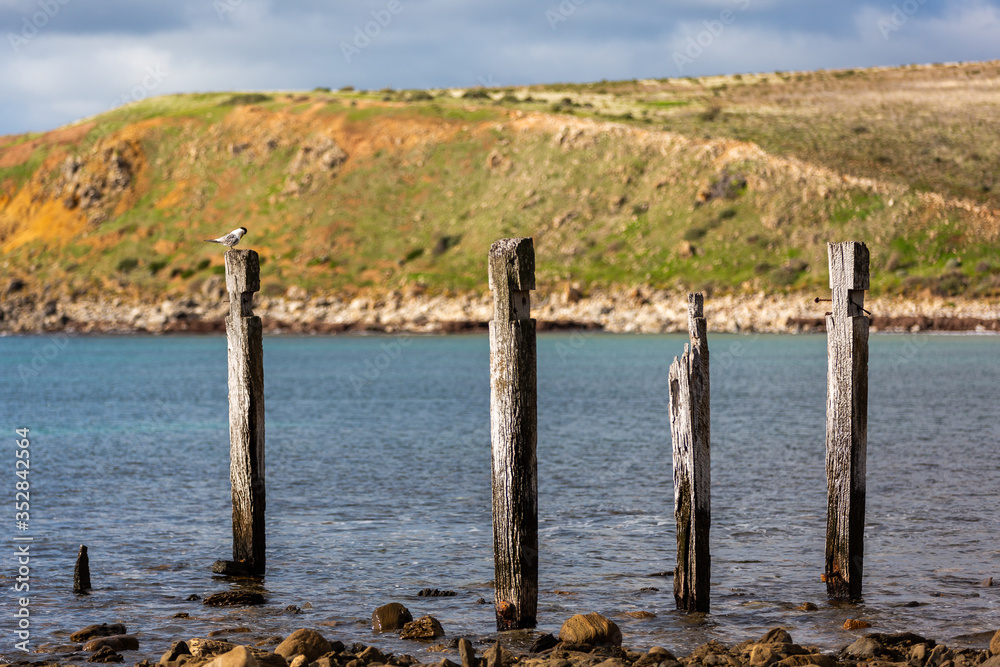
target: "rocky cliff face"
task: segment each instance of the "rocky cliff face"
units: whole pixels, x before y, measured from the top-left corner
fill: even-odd
[[[297,287],[281,297],[257,297],[253,308],[269,333],[415,333],[430,334],[483,331],[494,313],[491,294],[469,294],[452,297],[422,294],[419,290],[393,291],[380,296],[365,296],[345,299],[335,296],[312,296]],[[200,292],[183,297],[144,302],[119,299],[62,301],[38,300],[28,295],[17,296],[17,284],[9,285],[0,312],[0,331],[7,333],[67,332],[72,333],[224,333],[229,304],[222,280],[209,281]],[[592,292],[585,297],[571,287],[558,293],[533,294],[532,314],[541,330],[603,331],[617,333],[670,333],[687,331],[687,302],[685,293],[639,288]],[[824,306],[801,296],[757,294],[741,296],[726,295],[705,300],[710,331],[734,333],[799,333],[824,331]],[[873,330],[901,332],[954,331],[1000,332],[1000,304],[995,300],[968,299],[950,300],[941,299],[921,300],[882,297],[869,302]]]

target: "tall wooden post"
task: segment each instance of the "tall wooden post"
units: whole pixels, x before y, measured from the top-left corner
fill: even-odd
[[[496,623],[498,630],[535,628],[538,590],[537,483],[536,443],[537,439],[536,324],[530,317],[530,291],[535,288],[533,242],[531,238],[498,239],[492,246],[489,255],[489,284],[494,296],[494,314],[489,326],[490,337],[492,477]]]
[[[828,243],[830,282],[832,293],[832,311],[826,318],[828,337],[828,385],[826,451],[828,495],[825,580],[829,597],[839,599],[859,598],[862,592],[866,481],[869,319],[864,315],[864,290],[869,289],[869,251],[863,242]]]
[[[709,537],[711,518],[710,487],[710,388],[707,325],[703,310],[703,294],[688,294],[690,348],[686,345],[681,359],[675,358],[669,370],[671,432],[673,447],[673,471],[677,549],[674,588],[675,603],[679,610],[708,612],[710,604],[710,558]]]
[[[245,565],[249,573],[260,576],[265,573],[265,439],[262,328],[261,319],[252,314],[253,293],[259,290],[259,259],[256,251],[231,249],[225,253],[227,290],[230,298],[230,315],[226,318],[228,347],[228,374],[229,392],[233,538],[233,558],[236,563]]]

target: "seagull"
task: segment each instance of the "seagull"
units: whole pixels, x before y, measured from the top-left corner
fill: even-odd
[[[221,237],[214,239],[205,240],[205,242],[219,243],[227,246],[231,248],[236,246],[239,242],[243,235],[247,234],[247,229],[243,227],[240,227]]]

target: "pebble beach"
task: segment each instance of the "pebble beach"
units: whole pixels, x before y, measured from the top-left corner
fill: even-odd
[[[913,667],[997,667],[1000,663],[1000,629],[984,648],[953,648],[938,644],[933,639],[908,632],[890,633],[867,632],[836,653],[798,644],[786,630],[777,627],[757,638],[734,638],[730,644],[712,640],[683,656],[659,645],[644,651],[632,651],[616,623],[599,614],[577,614],[565,621],[557,635],[517,631],[481,637],[451,637],[432,615],[413,620],[408,610],[395,602],[373,611],[373,627],[383,633],[397,633],[414,644],[412,653],[391,653],[379,648],[378,632],[370,645],[358,642],[348,645],[338,640],[334,628],[301,628],[284,637],[255,638],[248,628],[236,627],[212,633],[213,637],[180,639],[162,647],[143,645],[134,630],[117,623],[92,625],[73,633],[65,645],[44,645],[33,654],[8,654],[11,664],[38,667],[77,665],[96,662],[134,664],[138,667],[399,667],[434,665],[440,667],[663,667],[830,667],[859,665]]]

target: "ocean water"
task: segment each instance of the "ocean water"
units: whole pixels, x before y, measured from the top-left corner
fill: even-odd
[[[265,348],[268,573],[260,588],[269,604],[251,609],[210,608],[186,598],[249,586],[212,577],[211,562],[232,557],[225,337],[0,337],[0,418],[7,513],[0,581],[4,588],[0,656],[14,658],[17,566],[14,537],[30,537],[30,647],[65,643],[70,633],[90,623],[121,621],[140,637],[141,650],[126,659],[160,655],[173,641],[243,626],[249,633],[225,635],[249,643],[315,626],[331,639],[372,643],[386,650],[437,659],[423,644],[370,634],[370,612],[390,600],[404,603],[415,616],[434,614],[451,637],[495,638],[492,603],[488,338],[474,335],[442,337],[267,337]],[[617,621],[630,648],[662,646],[681,653],[713,638],[729,645],[782,625],[800,643],[836,650],[868,631],[914,631],[953,646],[983,646],[1000,624],[1000,588],[979,585],[991,575],[1000,584],[1000,423],[1000,338],[987,336],[871,336],[865,595],[858,603],[829,603],[822,582],[826,497],[824,463],[826,345],[824,336],[710,336],[712,371],[712,613],[688,615],[674,611],[671,578],[652,575],[674,568],[674,530],[667,369],[687,337],[548,333],[538,338],[538,451],[540,558],[539,632],[556,632],[569,615],[597,611]],[[16,428],[30,428],[30,519],[28,531],[16,530],[14,510]],[[80,544],[88,545],[94,591],[85,597],[72,594],[73,563]],[[503,634],[503,641],[522,648],[538,633]],[[416,597],[424,587],[454,590],[454,598]],[[844,631],[846,619],[868,620],[872,630]],[[652,619],[630,619],[628,611],[652,611]]]

